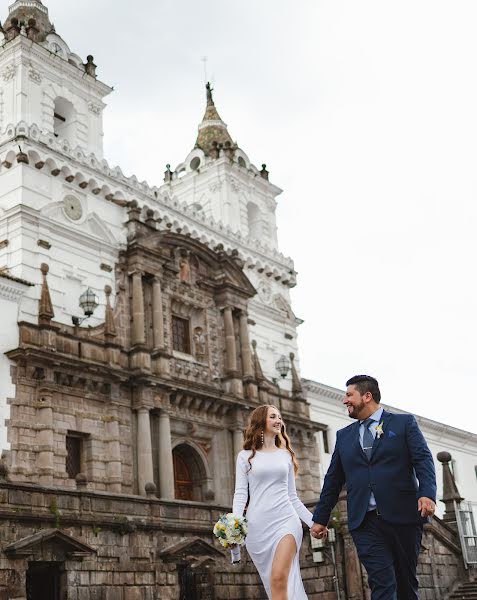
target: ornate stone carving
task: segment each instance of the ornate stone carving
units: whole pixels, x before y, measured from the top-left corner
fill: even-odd
[[[42,80],[42,76],[41,72],[35,69],[32,63],[29,64],[28,76],[31,81],[38,85],[41,84]]]
[[[195,356],[202,357],[205,355],[206,347],[206,338],[202,328],[198,326],[194,328],[194,332],[193,336]]]
[[[258,287],[257,290],[260,298],[263,302],[267,303],[270,301],[272,294],[271,286],[267,283],[265,282],[261,282]]]
[[[96,116],[98,116],[101,114],[102,110],[101,106],[92,102],[89,102],[88,104],[88,108],[89,112]]]
[[[187,256],[181,256],[180,260],[179,261],[179,280],[185,283],[190,283],[190,264]]]
[[[209,190],[213,193],[219,192],[222,188],[223,184],[223,181],[221,180],[217,180],[209,184]]]
[[[8,65],[2,73],[2,78],[4,82],[7,82],[14,78],[16,74],[16,66],[14,65]]]

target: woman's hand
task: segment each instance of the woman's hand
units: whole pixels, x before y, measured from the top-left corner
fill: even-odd
[[[318,523],[313,523],[312,527],[310,529],[311,534],[314,538],[318,539],[322,539],[324,540],[326,539],[328,534],[328,530],[326,526]]]

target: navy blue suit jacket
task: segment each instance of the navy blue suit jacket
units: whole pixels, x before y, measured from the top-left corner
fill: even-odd
[[[434,463],[431,453],[414,417],[408,414],[393,414],[383,410],[382,420],[384,432],[380,437],[376,436],[369,462],[361,446],[359,436],[359,420],[338,431],[333,455],[313,517],[314,522],[326,525],[344,484],[347,490],[348,523],[349,531],[358,528],[366,515],[371,490],[374,494],[378,509],[384,520],[393,523],[406,524],[421,523],[427,520],[422,518],[417,509],[417,499],[424,496],[436,501],[436,481]]]

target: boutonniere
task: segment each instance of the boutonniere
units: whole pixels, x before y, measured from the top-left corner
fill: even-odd
[[[379,439],[383,434],[383,421],[381,421],[376,427],[375,434],[376,432],[376,437]]]

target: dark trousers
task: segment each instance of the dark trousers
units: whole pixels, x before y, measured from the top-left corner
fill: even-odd
[[[374,511],[370,511],[367,515],[360,527],[350,532],[354,541],[360,559],[367,571],[372,600],[418,600],[418,582],[416,574],[418,557],[422,535],[422,525],[396,525],[385,521]]]

